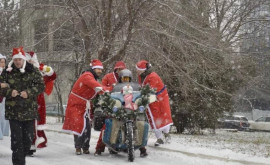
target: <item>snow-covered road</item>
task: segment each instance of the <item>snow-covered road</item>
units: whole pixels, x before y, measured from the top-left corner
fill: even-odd
[[[251,165],[270,165],[270,161],[268,147],[270,143],[270,133],[250,132],[240,132],[232,133],[222,130],[217,130],[217,134],[213,135],[207,134],[202,136],[194,135],[172,134],[172,142],[159,147],[154,147],[155,138],[153,133],[150,132],[147,149],[149,155],[145,158],[140,158],[138,149],[135,153],[135,160],[130,164],[147,165],[180,165]],[[128,163],[127,156],[124,152],[117,155],[110,155],[107,149],[101,156],[94,156],[95,146],[100,132],[92,130],[92,134],[90,144],[90,155],[80,155],[78,156],[74,154],[73,135],[65,133],[61,130],[62,124],[57,118],[51,117],[47,117],[48,129],[46,133],[48,140],[48,147],[37,151],[34,157],[27,157],[26,162],[27,165],[81,165],[94,164],[109,165],[113,164],[118,165],[123,165]],[[0,165],[12,165],[10,145],[10,137],[4,137],[4,140],[0,140]]]
[[[107,165],[116,164],[123,165],[129,162],[127,160],[127,155],[123,153],[119,153],[118,155],[110,155],[107,150],[100,156],[93,156],[94,150],[99,133],[96,131],[92,131],[92,136],[90,150],[90,155],[80,155],[78,156],[74,154],[73,136],[68,134],[62,133],[58,131],[51,130],[47,131],[47,135],[49,143],[48,147],[44,149],[38,150],[34,157],[27,157],[27,165],[68,165],[101,164]],[[149,146],[147,147],[149,156],[145,158],[139,158],[139,151],[136,151],[136,156],[135,161],[131,164],[143,164],[148,165],[152,164],[159,165],[181,164],[186,165],[241,165],[248,164],[253,165],[257,164],[260,165],[264,165],[268,163],[264,162],[256,162],[256,160],[235,160],[224,157],[213,156],[209,155],[212,151],[209,148],[209,154],[207,152],[203,153],[195,153],[187,152],[180,149],[185,145],[183,144],[179,147],[172,143],[159,148],[153,147],[154,138],[149,138]],[[12,164],[11,161],[10,138],[5,136],[4,140],[0,140],[0,165],[8,165]]]
[[[94,148],[97,140],[97,136],[93,136],[91,140],[90,155],[82,155],[78,156],[74,154],[73,138],[72,135],[63,134],[55,132],[46,132],[49,140],[49,145],[47,148],[37,151],[35,157],[27,157],[27,165],[72,165],[95,164],[105,164],[103,165],[119,164],[119,165],[128,163],[127,159],[127,155],[123,153],[116,155],[110,155],[107,150],[100,156],[93,156]],[[240,163],[230,163],[222,161],[210,159],[204,159],[197,157],[189,156],[176,152],[170,152],[166,150],[158,150],[153,147],[148,147],[149,156],[145,158],[139,158],[139,151],[136,151],[136,156],[135,160],[132,164],[146,164],[165,165],[174,164],[197,165],[213,165],[220,164],[218,165],[226,164],[235,165]],[[10,138],[6,138],[2,141],[0,141],[1,148],[0,149],[0,159],[1,165],[10,165],[11,163]]]

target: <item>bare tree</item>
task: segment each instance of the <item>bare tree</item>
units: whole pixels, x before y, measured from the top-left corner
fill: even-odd
[[[21,5],[32,9],[31,13],[36,12],[41,13],[40,9],[44,12],[45,18],[48,22],[49,27],[44,30],[36,31],[36,37],[33,45],[38,45],[51,38],[54,43],[48,46],[49,49],[59,53],[54,57],[63,62],[62,57],[69,59],[69,63],[75,66],[74,78],[70,78],[74,82],[81,72],[89,63],[91,59],[98,58],[103,61],[108,72],[116,60],[125,60],[130,68],[140,59],[149,60],[168,86],[169,92],[171,97],[175,124],[178,125],[178,114],[185,114],[188,118],[185,123],[191,128],[203,128],[208,127],[215,128],[216,119],[222,115],[224,111],[233,111],[232,107],[234,92],[249,81],[255,73],[253,59],[247,56],[241,56],[239,49],[239,42],[247,34],[240,29],[249,21],[248,17],[257,7],[266,2],[266,0],[247,0],[243,1],[235,0],[168,0],[164,1],[158,0],[68,0],[59,2],[49,0],[45,1],[39,1],[32,4]],[[54,16],[46,14],[46,9],[54,11]]]
[[[1,0],[0,3],[0,22],[1,20],[0,29],[0,45],[1,53],[3,54],[7,54],[11,52],[12,48],[18,44],[19,42],[18,38],[19,34],[19,18],[18,6],[15,2],[14,0]]]
[[[137,0],[133,1],[129,0],[93,0],[68,0],[59,2],[50,0],[40,1],[24,0],[21,4],[21,9],[23,12],[23,16],[22,27],[32,25],[34,26],[33,30],[35,34],[34,40],[29,39],[25,36],[24,40],[28,40],[26,47],[32,47],[40,54],[44,54],[41,52],[47,52],[47,58],[42,60],[53,64],[58,60],[59,64],[68,63],[73,67],[74,66],[74,75],[70,80],[71,84],[72,85],[84,69],[88,67],[91,59],[98,58],[103,61],[106,69],[110,70],[115,61],[124,59],[126,51],[133,36],[133,34],[136,28],[136,23],[145,18],[141,17],[142,15],[147,16],[147,12],[154,6],[151,1]],[[58,100],[60,101],[64,94],[61,95],[62,88],[67,89],[63,82],[63,78],[59,82],[57,79],[57,86]],[[58,75],[64,74],[61,69],[56,69]],[[28,37],[32,35],[31,33]]]
[[[263,1],[246,1],[243,3],[239,1],[195,0],[190,1],[184,0],[177,1],[172,0],[166,1],[155,1],[159,7],[151,12],[151,17],[141,24],[141,28],[133,44],[137,46],[130,51],[136,51],[138,58],[143,58],[147,59],[153,64],[156,71],[162,76],[169,88],[171,98],[173,102],[173,113],[175,116],[179,113],[186,113],[190,119],[187,122],[191,128],[203,128],[208,127],[215,128],[215,124],[218,118],[225,112],[232,112],[232,98],[236,90],[245,84],[251,79],[255,69],[252,65],[252,60],[248,57],[236,55],[238,41],[245,34],[241,33],[241,28],[245,23],[250,13],[254,11]],[[179,123],[176,116],[175,124]]]

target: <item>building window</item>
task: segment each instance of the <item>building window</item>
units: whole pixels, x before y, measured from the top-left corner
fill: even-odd
[[[36,45],[35,46],[35,50],[39,52],[43,52],[48,51],[48,19],[42,19],[34,21],[34,25],[35,35],[34,37]]]
[[[53,50],[56,51],[68,51],[73,49],[73,26],[67,23],[67,24],[64,25],[58,30],[54,33],[54,46]]]

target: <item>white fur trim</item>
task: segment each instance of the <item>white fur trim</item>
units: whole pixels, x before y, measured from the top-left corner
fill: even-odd
[[[95,68],[102,69],[103,69],[103,66],[92,66],[92,69],[97,69]]]
[[[14,60],[11,60],[8,65],[8,68],[6,70],[10,72],[14,69],[12,67],[13,61]],[[20,68],[20,72],[23,73],[25,72],[26,60],[24,60],[24,63],[22,68]]]
[[[40,66],[40,65],[36,60],[33,65],[37,68],[41,67]]]
[[[164,131],[165,130],[169,127],[169,129],[172,124],[173,126],[173,123],[170,123],[158,129],[159,130],[161,130],[162,132],[169,133]]]
[[[64,132],[71,133],[75,135],[82,136],[83,133],[86,127],[86,120],[85,115],[86,117],[87,113],[86,111],[84,114],[83,121],[84,119],[83,123],[84,122],[83,128],[81,132],[78,132],[70,130],[63,129]]]
[[[12,56],[12,59],[21,58],[25,60],[26,60],[26,56],[24,56],[20,51],[20,53]]]
[[[47,129],[47,125],[37,125],[37,130],[43,130]]]
[[[13,60],[11,60],[8,65],[8,68],[6,70],[10,72],[11,72],[13,68],[11,67],[13,63]]]
[[[35,52],[33,56],[32,57],[29,53],[25,53],[26,57],[26,59],[29,63],[30,60],[34,62],[33,65],[38,68],[40,67],[37,57],[36,53]]]
[[[35,145],[36,147],[40,144],[46,141],[45,140],[43,137],[37,137],[36,140]]]
[[[151,118],[152,124],[154,128],[154,130],[157,130],[156,126],[155,121],[150,108],[148,104],[147,109],[151,119]],[[149,121],[149,120],[148,120]],[[149,123],[150,123],[150,122]]]
[[[152,124],[154,128],[155,134],[156,132],[156,136],[158,139],[156,131],[159,132],[157,131],[162,131],[168,127],[171,127],[169,126],[173,125],[173,123],[169,123],[166,125],[157,129],[156,126],[154,118],[150,108],[148,104],[147,109],[152,122]],[[149,119],[147,115],[146,115],[148,120],[149,122]]]
[[[137,67],[137,66],[136,64],[136,69],[140,71],[145,71],[146,69],[145,67],[145,69]]]
[[[6,59],[6,56],[5,56],[0,53],[0,59]]]
[[[74,134],[79,135],[79,133],[71,131],[72,130],[68,130],[62,129],[63,130],[59,132],[62,132],[66,134]]]
[[[52,76],[54,72],[52,68],[50,66],[50,71],[49,72],[45,72],[45,75],[50,76]]]
[[[118,81],[116,77],[115,72],[113,72],[113,77],[114,75],[115,82],[119,82]],[[114,82],[114,84],[115,84],[115,83]]]
[[[42,72],[46,72],[46,70],[48,66],[46,65],[44,65],[42,71]]]
[[[20,68],[20,72],[23,73],[25,72],[26,62],[26,60],[24,60],[24,63],[22,68]]]
[[[32,58],[30,54],[26,53],[25,52],[26,58],[27,62],[28,61]]]

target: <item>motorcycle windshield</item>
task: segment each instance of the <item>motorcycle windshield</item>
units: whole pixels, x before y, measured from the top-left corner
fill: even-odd
[[[125,105],[124,97],[122,93],[121,94],[123,87],[124,87],[128,85],[132,87],[133,88],[133,92],[132,93],[133,97],[132,102],[134,102],[141,97],[141,95],[140,88],[141,88],[139,84],[137,83],[129,82],[131,83],[118,83],[114,88],[111,94],[111,98],[116,99],[120,101],[121,101],[122,105]]]
[[[113,92],[115,93],[111,93],[111,98],[118,100],[122,103],[123,106],[125,101],[124,100],[123,94],[119,92]]]
[[[117,92],[121,92],[123,88],[123,87],[128,85],[132,87],[133,89],[133,91],[140,91],[140,87],[141,88],[139,84],[137,83],[130,82],[128,83],[119,83],[115,85],[112,91],[112,93]]]

